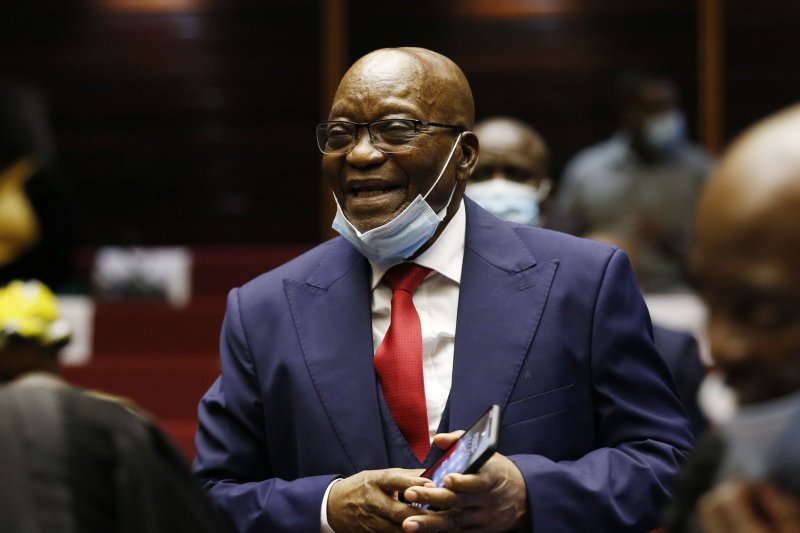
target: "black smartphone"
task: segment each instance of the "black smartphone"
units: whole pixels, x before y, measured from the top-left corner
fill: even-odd
[[[497,450],[501,413],[501,408],[497,405],[491,405],[462,436],[448,448],[440,459],[420,475],[432,480],[437,487],[443,487],[445,476],[451,473],[468,474],[477,472],[481,467]],[[427,504],[417,505],[422,508],[427,508]]]

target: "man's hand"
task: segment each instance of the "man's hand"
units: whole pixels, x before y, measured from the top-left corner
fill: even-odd
[[[699,503],[700,520],[704,531],[708,533],[793,533],[800,531],[800,501],[783,493],[771,484],[755,483],[747,483],[740,481],[731,481],[723,484],[703,496]]]
[[[380,532],[384,531],[400,532],[403,520],[407,517],[420,514],[420,510],[399,501],[397,495],[411,486],[422,485],[431,481],[420,477],[421,470],[386,469],[386,470],[364,471],[344,479],[333,485],[329,494],[327,505],[328,523],[336,533],[371,531]]]
[[[481,468],[477,473],[468,475],[448,474],[444,481],[445,488],[436,488],[429,486],[413,486],[403,493],[408,502],[425,503],[442,510],[421,515],[418,509],[416,515],[403,521],[403,532],[442,532],[457,531],[494,532],[513,530],[527,521],[527,497],[525,483],[521,473],[511,461],[496,452]],[[441,448],[446,448],[465,432],[458,432],[437,435],[433,442]]]

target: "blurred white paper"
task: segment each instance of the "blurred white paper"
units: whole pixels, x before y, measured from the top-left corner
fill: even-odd
[[[192,254],[186,247],[105,247],[98,250],[95,256],[92,280],[95,290],[100,297],[115,298],[133,298],[152,297],[165,299],[172,305],[178,307],[186,306],[191,297]]]
[[[94,302],[90,297],[80,296],[66,296],[58,295],[58,305],[61,316],[69,323],[72,329],[71,341],[60,351],[59,360],[62,365],[81,365],[89,362],[93,348],[93,332],[95,308]]]
[[[671,293],[669,294],[644,294],[644,298],[651,316],[652,322],[665,327],[690,333],[694,336],[698,343],[701,361],[709,367],[712,363],[707,332],[707,308],[701,299],[693,293]]]

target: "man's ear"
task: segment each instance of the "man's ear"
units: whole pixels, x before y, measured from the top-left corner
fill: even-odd
[[[461,134],[459,156],[456,168],[456,180],[462,182],[466,182],[470,177],[478,161],[479,153],[479,142],[477,137],[472,131],[466,131]]]

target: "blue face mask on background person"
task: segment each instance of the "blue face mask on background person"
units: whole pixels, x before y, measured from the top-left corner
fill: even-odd
[[[538,190],[531,185],[512,181],[499,177],[475,183],[468,183],[466,190],[466,195],[485,209],[500,219],[528,225],[538,225],[540,211],[539,202],[540,194]]]
[[[644,124],[643,133],[644,140],[650,148],[660,155],[669,155],[684,141],[686,133],[686,123],[684,115],[678,111],[671,111],[651,118]]]
[[[425,200],[438,183],[449,164],[461,137],[460,133],[455,141],[446,161],[433,184],[424,196],[419,195],[399,214],[387,223],[362,233],[347,220],[334,193],[337,209],[332,228],[348,241],[363,255],[373,262],[382,263],[399,262],[411,256],[432,237],[445,216],[455,191],[457,184],[455,184],[445,207],[437,214]]]

